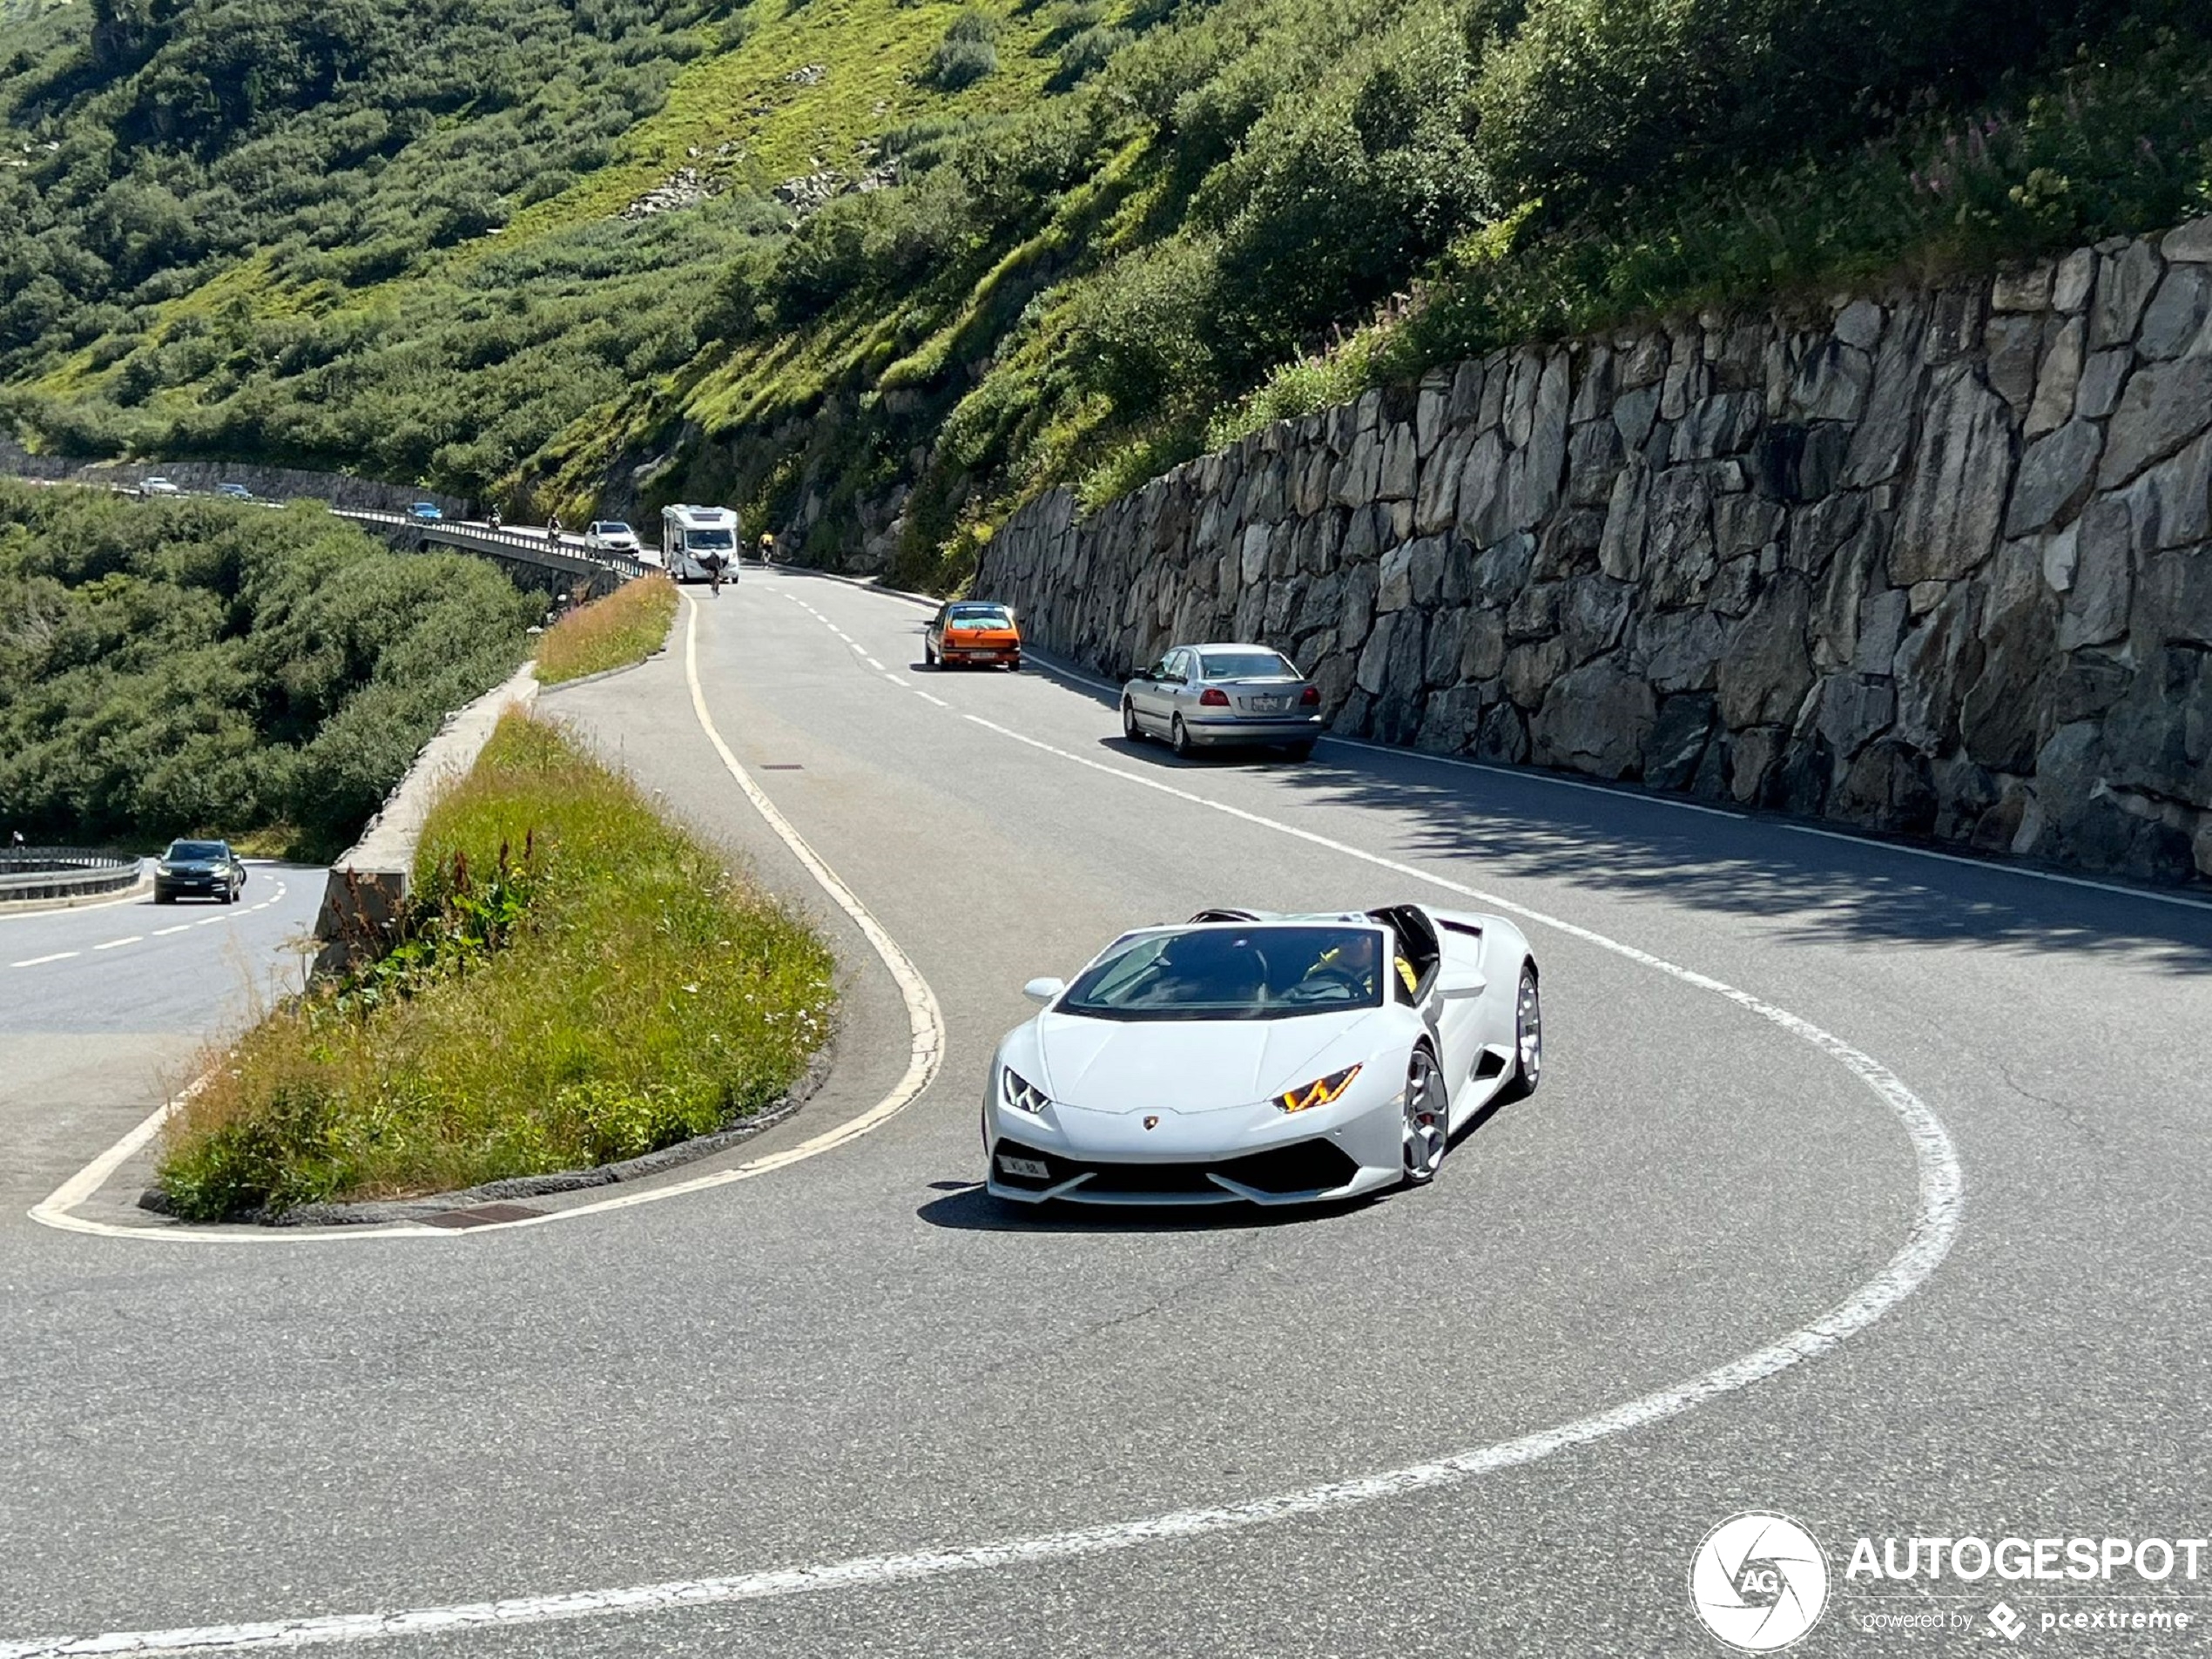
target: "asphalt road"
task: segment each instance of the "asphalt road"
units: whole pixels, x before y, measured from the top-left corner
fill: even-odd
[[[0,1205],[17,1217],[146,1115],[185,1076],[202,1044],[246,1019],[253,1007],[299,982],[301,959],[287,945],[308,932],[322,894],[322,872],[253,861],[240,901],[231,907],[193,900],[157,907],[149,895],[80,907],[0,916]]]
[[[1833,1605],[1797,1652],[1986,1651],[1982,1616],[2000,1594],[2025,1613],[2154,1605],[2137,1584],[1847,1583],[1843,1567],[1858,1534],[2205,1535],[2208,1442],[2212,912],[1549,780],[1331,744],[1305,767],[1130,751],[1098,695],[1044,673],[926,673],[916,607],[824,578],[752,570],[718,600],[696,593],[699,682],[716,726],[778,807],[907,952],[941,1006],[948,1044],[938,1082],[868,1136],[758,1178],[514,1231],[233,1247],[0,1230],[0,1389],[10,1419],[0,1476],[0,1653],[25,1638],[424,1609],[524,1597],[508,1629],[442,1614],[367,1645],[396,1654],[1715,1654],[1684,1584],[1698,1541],[1737,1509],[1784,1511],[1828,1546]],[[1117,929],[1221,903],[1305,907],[1460,897],[1440,878],[1567,924],[1527,924],[1545,965],[1548,1063],[1543,1091],[1465,1139],[1434,1189],[1318,1217],[1028,1217],[981,1197],[976,1104],[991,1044],[1025,1014],[1024,980],[1070,971]],[[790,1146],[880,1096],[907,1063],[906,1019],[888,975],[738,792],[692,714],[681,639],[665,658],[543,700],[824,921],[847,965],[847,1022],[833,1087],[764,1145]],[[1925,1167],[1898,1108],[1788,1018],[1869,1055],[1941,1121],[1965,1180],[1955,1241],[1927,1281],[1840,1345],[1663,1416],[1468,1474],[1419,1467],[1575,1423],[1761,1352],[1864,1292],[1930,1216]],[[1960,1635],[1868,1634],[1867,1613],[1958,1610]],[[528,1598],[738,1579],[566,1608]],[[1646,960],[1740,987],[1782,1021]],[[1291,1494],[1228,1527],[1188,1515]],[[1414,1468],[1349,1502],[1330,1482]],[[2195,1634],[2123,1640],[2134,1653],[2200,1645]],[[869,1567],[767,1581],[746,1576],[858,1561]]]

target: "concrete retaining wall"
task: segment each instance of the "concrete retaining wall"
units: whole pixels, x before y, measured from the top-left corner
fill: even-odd
[[[539,688],[532,664],[525,664],[509,680],[448,717],[356,842],[329,870],[315,932],[321,947],[314,968],[318,974],[339,972],[378,948],[389,925],[401,914],[409,894],[415,859],[428,811],[444,787],[472,768],[508,707],[533,705]]]
[[[986,550],[975,591],[1017,605],[1031,638],[1116,677],[1177,641],[1259,638],[1286,651],[1320,684],[1336,732],[1503,762],[1524,762],[2168,881],[2212,878],[2212,219],[2152,239],[2113,241],[1993,280],[1837,300],[1821,318],[1702,316],[1655,329],[1494,355],[1254,436],[1178,469],[1081,523],[1065,490],[1015,513]]]

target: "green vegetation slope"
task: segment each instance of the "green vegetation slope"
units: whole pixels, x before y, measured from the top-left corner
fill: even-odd
[[[719,497],[841,563],[872,533],[907,578],[954,584],[1008,504],[1062,479],[1101,496],[1251,425],[1474,349],[1691,306],[1770,304],[1898,272],[1930,275],[2170,222],[2212,206],[2212,13],[2195,0],[2020,0],[1995,13],[1961,0],[993,0],[968,8],[893,0],[83,0],[9,27],[0,60],[0,219],[26,227],[0,249],[0,415],[47,448],[239,454],[345,466],[577,515]]]
[[[314,505],[273,510],[204,500],[139,503],[93,490],[0,484],[0,830],[21,829],[33,840],[141,846],[203,832],[325,857],[347,846],[448,711],[482,693],[514,670],[542,599],[518,593],[492,565],[460,556],[401,556]]]

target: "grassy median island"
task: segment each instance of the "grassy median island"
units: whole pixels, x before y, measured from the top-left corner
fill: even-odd
[[[174,1212],[189,1220],[268,1217],[313,1202],[408,1197],[623,1160],[733,1124],[773,1103],[798,1082],[830,1031],[834,995],[830,952],[789,910],[726,869],[724,857],[656,815],[640,792],[548,723],[510,712],[471,773],[435,806],[418,856],[415,903],[399,944],[376,964],[275,1009],[209,1069],[209,1080],[170,1123],[156,1179]]]
[[[571,610],[540,637],[536,657],[536,676],[542,684],[553,685],[640,663],[664,646],[679,604],[676,585],[665,574],[655,573],[630,582],[609,595]]]

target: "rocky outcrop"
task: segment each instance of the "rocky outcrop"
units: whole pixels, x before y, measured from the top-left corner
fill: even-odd
[[[2169,881],[2212,878],[2212,219],[2155,239],[2120,239],[1986,281],[1838,301],[1824,319],[1698,317],[1648,331],[1492,355],[1267,431],[1179,469],[1082,521],[1062,490],[1015,513],[984,551],[977,590],[1017,604],[1036,643],[1118,675],[1181,638],[1261,638],[1289,652],[1317,680],[1338,732],[1594,775]]]

